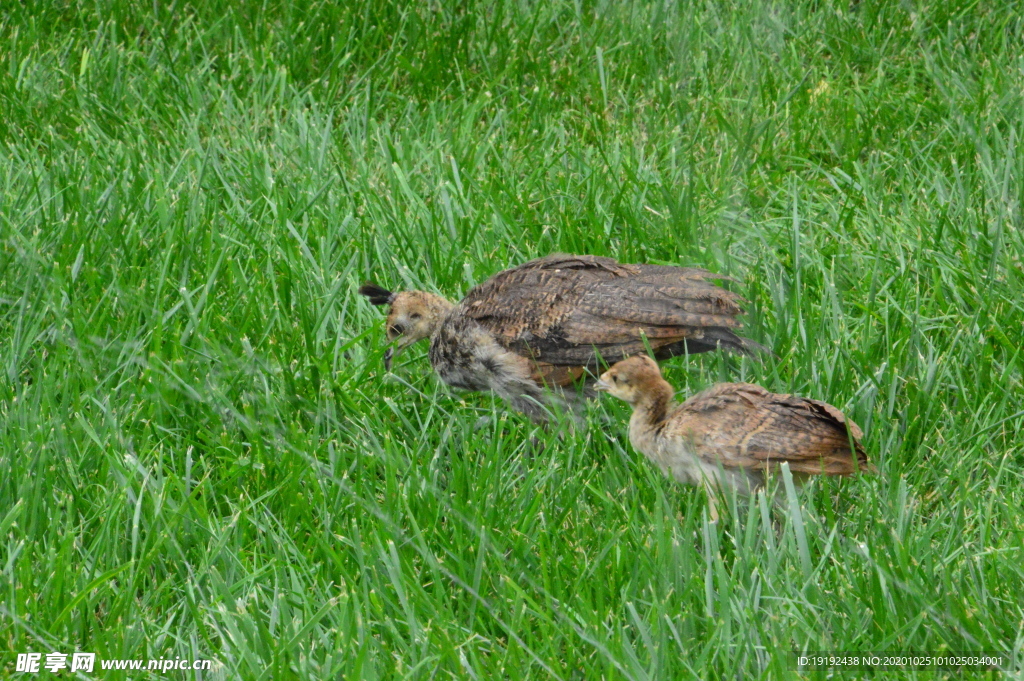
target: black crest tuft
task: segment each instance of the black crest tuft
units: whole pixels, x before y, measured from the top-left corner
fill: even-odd
[[[358,290],[359,294],[367,297],[372,304],[377,306],[389,304],[393,302],[395,297],[394,293],[382,287],[370,282],[365,282]]]

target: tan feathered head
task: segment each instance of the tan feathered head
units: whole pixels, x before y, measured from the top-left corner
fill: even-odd
[[[664,381],[658,364],[647,355],[637,355],[616,363],[601,376],[595,387],[598,391],[604,391],[630,404],[635,404],[645,395],[660,387]]]
[[[388,342],[394,344],[385,354],[385,367],[389,370],[395,354],[423,339],[430,337],[439,325],[446,312],[452,307],[451,303],[434,294],[416,290],[403,291],[395,293],[368,281],[359,288],[359,293],[368,298],[370,303],[377,306],[389,305],[386,321],[386,337]]]

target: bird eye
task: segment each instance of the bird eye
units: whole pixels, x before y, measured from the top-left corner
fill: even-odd
[[[419,313],[414,312],[409,315],[409,316],[411,320],[415,321],[421,319],[421,314]]]
[[[404,332],[404,327],[400,324],[392,324],[389,330],[391,334],[395,336],[402,335]]]

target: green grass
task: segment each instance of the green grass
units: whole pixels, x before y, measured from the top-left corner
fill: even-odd
[[[542,3],[210,2],[75,1],[5,4],[0,13],[0,637],[2,674],[13,674],[16,651],[92,651],[104,658],[203,658],[217,661],[215,678],[630,679],[794,677],[787,651],[1003,651],[1019,676],[1024,654],[1024,214],[1024,12],[1019,2],[874,2]],[[670,361],[666,375],[686,395],[718,380],[746,380],[832,402],[862,425],[878,477],[817,483],[801,495],[802,512],[777,518],[742,501],[719,526],[707,525],[703,494],[665,479],[627,444],[624,404],[594,404],[591,430],[559,440],[482,394],[453,395],[432,376],[423,349],[406,354],[393,381],[382,375],[381,315],[355,292],[363,279],[459,295],[497,270],[556,250],[703,266],[733,275],[748,302],[748,334],[778,353],[763,365],[715,355]]]

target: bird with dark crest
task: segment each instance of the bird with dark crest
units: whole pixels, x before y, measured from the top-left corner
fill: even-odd
[[[702,269],[670,266],[624,264],[604,256],[553,254],[498,273],[474,288],[457,304],[431,293],[415,290],[392,292],[369,282],[358,289],[373,305],[387,305],[386,336],[392,345],[384,355],[387,369],[395,355],[420,340],[430,338],[429,362],[444,382],[458,389],[494,392],[539,423],[547,420],[551,405],[572,409],[581,393],[589,397],[599,367],[649,349],[659,358],[706,352],[719,348],[750,355],[765,348],[732,332],[739,326],[740,296],[710,282],[727,278]]]
[[[674,390],[663,378],[656,362],[644,354],[614,364],[594,386],[630,404],[634,410],[628,426],[630,443],[669,476],[681,483],[704,486],[708,491],[711,518],[717,519],[714,489],[731,489],[742,495],[751,495],[765,484],[766,475],[787,463],[797,484],[815,475],[849,475],[858,471],[871,472],[861,440],[863,435],[859,427],[838,409],[826,403],[797,396],[772,393],[759,386],[745,383],[719,383],[677,405],[673,404]]]

